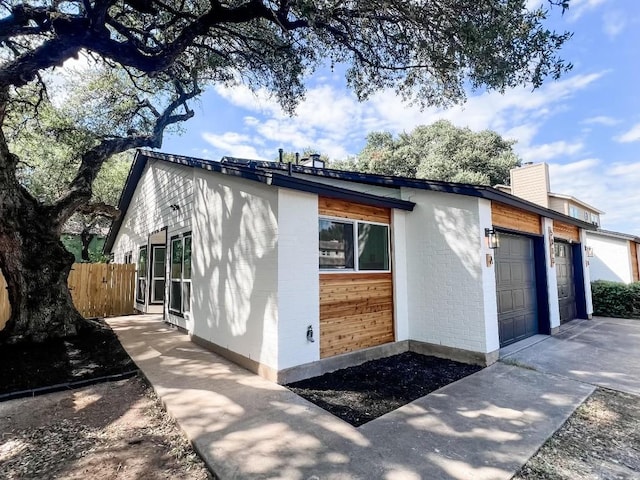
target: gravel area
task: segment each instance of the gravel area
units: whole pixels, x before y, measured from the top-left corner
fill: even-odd
[[[135,377],[127,380],[100,384],[71,391],[60,392],[41,396],[7,401],[0,404],[0,478],[9,480],[20,479],[117,479],[121,480],[156,479],[201,480],[213,478],[173,421],[166,414],[152,391],[142,379]]]
[[[410,352],[367,362],[361,365],[340,370],[317,377],[286,385],[294,392],[354,426],[359,426],[398,408],[448,384],[479,371],[482,367]]]
[[[608,390],[598,389],[592,395],[542,447],[512,479],[517,480],[599,480],[603,479],[636,480],[640,479],[640,397]]]

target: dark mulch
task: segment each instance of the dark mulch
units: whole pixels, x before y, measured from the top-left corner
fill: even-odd
[[[31,343],[7,344],[0,344],[0,395],[10,393],[72,382],[125,373],[137,368],[118,340],[114,332],[105,323],[102,329],[85,331],[80,335],[63,340],[51,340],[45,343],[35,344]]]
[[[340,370],[317,377],[289,384],[287,388],[354,426],[359,426],[381,416],[448,384],[481,370],[482,367],[410,352],[367,362],[361,365]]]

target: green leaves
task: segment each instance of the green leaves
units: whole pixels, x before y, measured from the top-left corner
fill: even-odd
[[[396,139],[389,132],[375,132],[368,135],[367,144],[360,154],[356,165],[358,170],[373,173],[464,183],[490,185],[509,182],[509,170],[521,163],[512,149],[514,142],[504,140],[498,133],[489,130],[474,132],[467,128],[457,128],[447,121],[442,120],[428,126],[419,126],[410,133],[402,133]]]

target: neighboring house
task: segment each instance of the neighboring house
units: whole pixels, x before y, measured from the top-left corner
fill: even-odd
[[[586,241],[589,256],[590,276],[591,280],[608,280],[628,283],[638,281],[639,259],[638,254],[640,242],[640,238],[627,234],[598,229],[588,231]],[[529,163],[510,171],[510,186],[502,185],[496,185],[497,189],[523,198],[542,206],[591,223],[599,227],[601,223],[601,216],[604,212],[572,196],[550,192],[549,169],[546,163]]]
[[[592,280],[605,280],[628,283],[639,281],[640,249],[640,238],[632,235],[604,230],[600,230],[588,233],[587,244],[591,248],[592,256],[589,260]]]
[[[138,265],[136,308],[143,312],[163,312],[166,321],[187,332],[197,342],[266,377],[282,383],[312,376],[377,357],[410,350],[481,364],[496,362],[500,348],[535,334],[555,332],[562,321],[592,315],[589,274],[583,253],[586,231],[596,226],[488,187],[356,173],[278,163],[225,158],[218,162],[139,150],[118,205],[123,215],[114,222],[104,249],[118,262],[134,262]],[[491,248],[497,234],[499,248]]]
[[[544,163],[533,163],[529,162],[520,167],[516,167],[510,171],[510,185],[495,185],[497,189],[525,199],[542,206],[560,212],[577,219],[599,226],[601,225],[600,217],[604,212],[572,196],[550,192],[550,184],[548,164]]]

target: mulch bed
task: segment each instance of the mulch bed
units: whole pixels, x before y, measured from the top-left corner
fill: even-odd
[[[88,331],[77,336],[63,340],[51,340],[41,344],[25,343],[0,345],[0,395],[68,383],[131,372],[137,368],[118,340],[115,334],[105,323],[102,329]]]
[[[396,409],[448,384],[481,370],[482,367],[410,352],[367,362],[361,365],[340,370],[317,377],[286,385],[292,391],[352,425],[357,427]]]

